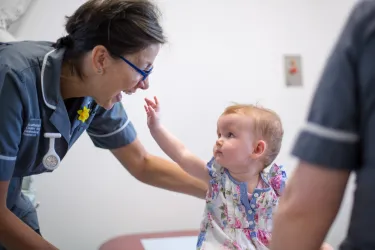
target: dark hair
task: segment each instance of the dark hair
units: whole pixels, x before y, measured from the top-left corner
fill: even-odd
[[[80,65],[84,54],[92,50],[96,45],[104,45],[113,57],[121,55],[136,53],[154,44],[164,44],[166,41],[162,28],[159,22],[160,13],[157,7],[151,2],[147,0],[89,0],[82,5],[69,17],[67,16],[66,30],[68,35],[61,38],[54,44],[54,48],[67,48],[63,59],[71,62],[76,73],[81,77]]]

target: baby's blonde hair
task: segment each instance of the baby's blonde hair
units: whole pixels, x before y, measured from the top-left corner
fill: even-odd
[[[253,131],[258,138],[266,142],[266,149],[265,153],[264,160],[265,167],[269,166],[276,158],[280,151],[283,135],[284,133],[280,117],[277,114],[277,113],[271,110],[257,105],[247,104],[235,104],[226,108],[222,114],[222,115],[235,114],[241,114],[251,116],[254,120]]]

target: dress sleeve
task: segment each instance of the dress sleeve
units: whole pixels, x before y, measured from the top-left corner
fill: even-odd
[[[209,175],[212,178],[210,179],[215,179],[219,178],[222,174],[224,170],[225,169],[218,164],[216,162],[213,157],[206,165]]]
[[[270,169],[268,173],[268,179],[269,183],[274,190],[278,196],[281,196],[285,188],[287,177],[286,173],[284,170],[283,166],[275,164],[273,164]]]

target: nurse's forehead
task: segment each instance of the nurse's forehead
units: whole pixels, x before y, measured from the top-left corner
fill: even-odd
[[[154,44],[156,45],[151,45],[146,48],[145,49],[140,51],[140,53],[138,53],[138,55],[142,61],[142,62],[150,64],[152,64],[156,57],[159,52],[160,48],[160,45]]]

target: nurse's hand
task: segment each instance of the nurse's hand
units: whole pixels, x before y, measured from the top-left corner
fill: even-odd
[[[158,128],[160,124],[159,118],[160,106],[157,98],[155,96],[153,101],[147,98],[145,98],[146,105],[145,106],[144,105],[147,116],[147,122],[149,129],[151,129],[153,130]]]

